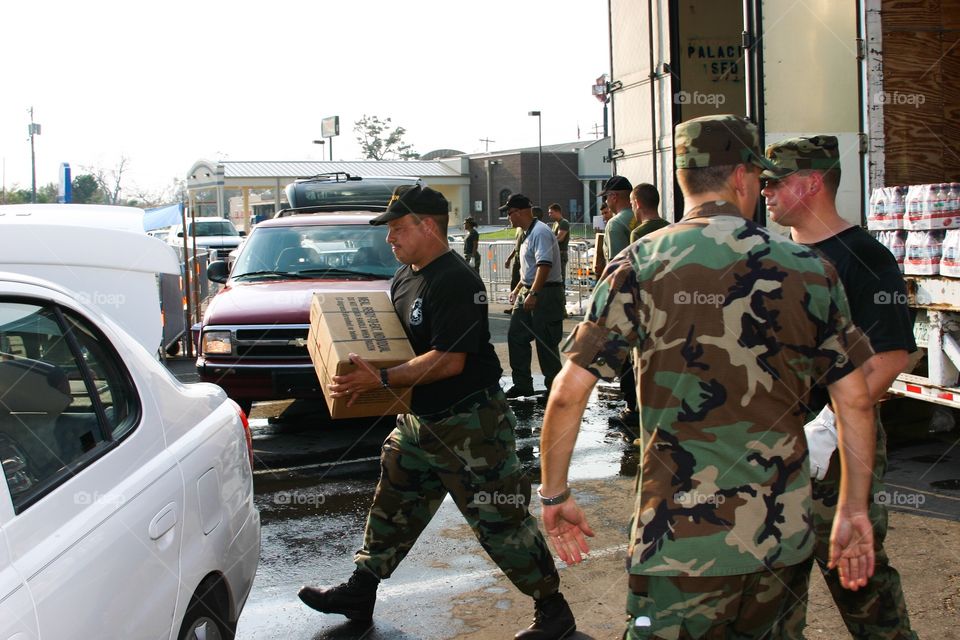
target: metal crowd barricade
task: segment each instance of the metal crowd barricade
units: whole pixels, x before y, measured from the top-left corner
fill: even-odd
[[[565,286],[568,314],[579,315],[589,298],[596,281],[596,277],[592,270],[592,243],[585,241],[571,241],[568,247],[568,261]],[[481,256],[479,272],[486,288],[489,303],[508,304],[511,287],[511,269],[503,267],[506,260],[516,245],[513,240],[479,242],[479,251]],[[450,248],[459,255],[463,257],[463,241],[450,241]]]

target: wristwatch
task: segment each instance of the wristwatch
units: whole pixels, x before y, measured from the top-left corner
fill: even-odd
[[[570,497],[571,493],[569,486],[560,494],[550,497],[545,497],[541,492],[541,488],[537,488],[537,493],[540,499],[542,505],[549,506],[554,506],[563,503]]]
[[[380,368],[379,370],[380,380],[383,388],[388,388],[389,386],[387,368]]]
[[[533,297],[537,297],[538,293],[538,291],[535,291],[532,290],[528,291],[528,296]]]

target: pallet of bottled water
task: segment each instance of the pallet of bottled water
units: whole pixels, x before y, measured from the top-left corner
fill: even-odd
[[[877,188],[872,192],[867,217],[867,227],[874,232],[878,240],[891,251],[904,273],[910,275],[939,275],[960,278],[960,182]]]

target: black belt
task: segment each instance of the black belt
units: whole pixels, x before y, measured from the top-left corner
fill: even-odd
[[[560,282],[547,282],[542,285],[543,288],[562,287],[564,283]],[[529,289],[533,286],[524,284],[523,287]]]
[[[472,393],[453,405],[447,409],[439,412],[429,414],[417,415],[419,419],[429,422],[437,422],[461,413],[468,413],[472,410],[473,406],[495,397],[502,392],[499,382],[485,389]]]

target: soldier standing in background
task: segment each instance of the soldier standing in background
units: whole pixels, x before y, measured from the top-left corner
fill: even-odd
[[[660,196],[654,184],[643,183],[633,188],[630,195],[630,203],[636,224],[630,235],[630,243],[636,242],[640,238],[670,224],[659,215]],[[630,435],[631,439],[636,437],[636,429],[639,424],[639,413],[637,409],[636,381],[632,361],[627,361],[620,377],[620,388],[626,407],[617,414],[607,419],[610,425],[626,430]]]
[[[568,249],[570,237],[570,224],[568,220],[563,217],[561,206],[557,203],[551,203],[548,208],[548,214],[553,223],[552,230],[557,239],[561,257],[561,272],[564,283],[567,276],[568,254]]]
[[[608,263],[629,244],[630,233],[633,226],[634,213],[630,207],[630,194],[633,188],[629,180],[622,176],[614,175],[606,181],[600,195],[604,196],[613,216],[606,224],[604,230],[604,254]]]
[[[777,169],[763,172],[766,183],[763,192],[772,221],[790,228],[793,240],[818,250],[833,264],[848,296],[853,323],[867,335],[874,353],[863,368],[872,403],[877,404],[909,362],[909,353],[916,350],[904,279],[893,255],[865,230],[844,220],[837,211],[835,200],[841,177],[839,146],[835,136],[820,135],[783,140],[767,147],[766,153]],[[813,558],[817,563],[848,629],[854,638],[865,640],[904,640],[917,638],[911,627],[898,571],[891,566],[883,544],[887,530],[887,509],[882,500],[885,488],[883,478],[887,465],[885,433],[877,413],[875,453],[869,511],[874,531],[876,570],[864,588],[854,592],[842,588],[835,570],[828,570],[829,539],[840,489],[840,464],[834,416],[825,390],[818,387],[809,406],[812,412],[821,412],[806,428],[813,478],[813,511],[816,540]],[[806,607],[800,607],[797,615],[804,616]]]
[[[570,357],[554,384],[541,435],[542,515],[547,535],[564,562],[579,562],[592,532],[567,485],[568,468],[583,412],[597,378],[613,378],[633,350],[642,402],[636,508],[628,543],[627,639],[661,637],[755,638],[802,637],[802,630],[783,628],[784,618],[801,603],[806,582],[802,572],[813,548],[809,472],[803,426],[812,379],[823,379],[839,412],[843,480],[829,557],[845,588],[863,587],[873,566],[873,538],[867,507],[874,436],[872,408],[860,366],[872,353],[849,319],[846,298],[831,266],[808,250],[751,222],[759,192],[759,169],[772,167],[760,152],[757,127],[742,117],[726,115],[697,118],[677,125],[675,135],[677,178],[687,206],[682,221],[641,238],[609,264],[591,299],[589,311],[564,345]]]
[[[471,216],[464,220],[464,227],[467,232],[467,235],[464,241],[464,256],[467,263],[471,265],[475,272],[479,273],[480,258],[479,247],[479,235],[476,229],[476,222]]]
[[[546,640],[564,638],[575,630],[574,618],[559,588],[559,576],[546,544],[529,509],[531,487],[516,454],[514,431],[516,422],[499,385],[501,366],[490,340],[485,288],[479,276],[450,251],[447,241],[448,203],[440,192],[419,185],[398,187],[385,213],[370,222],[389,225],[388,241],[401,265],[391,285],[391,299],[417,357],[403,364],[379,371],[353,353],[354,373],[333,377],[333,397],[351,397],[350,405],[364,392],[389,387],[413,387],[410,413],[398,416],[397,426],[383,444],[380,478],[366,524],[363,545],[354,558],[357,568],[347,582],[331,588],[302,587],[299,598],[311,608],[365,623],[371,622],[380,580],[391,576],[449,493],[486,551],[519,590],[535,599],[535,622],[515,637],[522,640]]]

